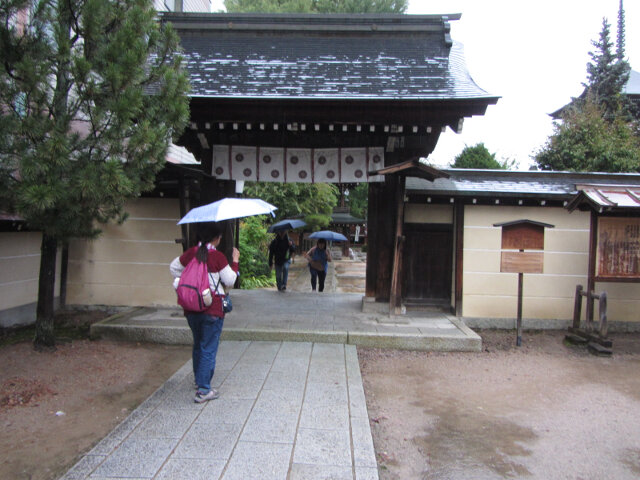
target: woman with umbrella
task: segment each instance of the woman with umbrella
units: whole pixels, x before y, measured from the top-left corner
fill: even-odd
[[[318,282],[318,291],[323,293],[328,266],[328,262],[332,261],[330,250],[327,247],[327,241],[323,238],[319,238],[316,245],[303,255],[309,262],[309,268],[311,276],[311,283],[312,291],[316,292],[316,282]]]
[[[223,233],[217,223],[200,223],[198,227],[198,245],[187,250],[180,256],[175,258],[170,266],[170,270],[174,277],[180,277],[188,264],[195,259],[200,263],[206,263],[212,295],[212,303],[202,311],[184,311],[186,317],[193,336],[193,347],[192,351],[193,369],[197,389],[194,400],[197,404],[218,398],[218,392],[211,387],[211,381],[214,374],[219,343],[224,321],[224,312],[222,303],[223,285],[229,287],[234,285],[238,272],[238,264],[240,255],[238,249],[233,248],[231,265],[229,265],[224,254],[216,249],[220,243]]]
[[[187,250],[171,262],[170,271],[175,278],[174,287],[179,288],[181,276],[192,260],[200,264],[205,263],[208,274],[209,292],[211,292],[211,303],[204,302],[205,310],[192,311],[185,309],[185,314],[193,336],[192,358],[195,381],[197,388],[194,400],[198,404],[218,398],[218,392],[211,387],[211,381],[215,371],[217,351],[223,326],[225,310],[222,299],[225,294],[224,287],[233,287],[238,275],[240,253],[237,248],[233,248],[231,265],[222,252],[217,250],[222,238],[222,230],[217,222],[250,216],[268,214],[272,214],[276,207],[260,199],[223,198],[212,203],[194,208],[177,223],[181,224],[198,223],[198,245]]]

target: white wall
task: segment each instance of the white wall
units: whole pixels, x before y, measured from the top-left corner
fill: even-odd
[[[523,293],[523,318],[571,320],[573,316],[574,297],[576,284],[587,285],[590,216],[588,212],[569,212],[563,208],[537,207],[466,206],[465,210],[463,286],[463,317],[515,318],[517,314],[517,273],[500,273],[501,227],[492,227],[494,223],[523,219],[528,219],[556,225],[551,229],[545,229],[544,265],[542,274],[524,274]],[[640,308],[640,283],[596,283],[596,292],[608,291],[608,321],[638,321]]]
[[[175,305],[176,300],[168,267],[171,260],[182,253],[182,247],[174,241],[181,236],[181,228],[175,224],[180,219],[178,199],[139,199],[128,204],[126,209],[131,215],[123,225],[109,225],[103,228],[103,234],[95,240],[78,239],[71,242],[69,250],[69,268],[67,290],[67,304],[72,305],[146,306],[159,305]]]
[[[1,232],[0,237],[0,297],[0,326],[7,327],[34,323],[37,298],[40,263],[41,234],[37,232]],[[55,296],[59,295],[60,252],[58,252],[57,260]]]

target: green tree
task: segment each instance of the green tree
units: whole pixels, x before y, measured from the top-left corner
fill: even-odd
[[[187,76],[181,71],[178,38],[169,25],[159,25],[152,0],[34,0],[1,0],[0,12],[0,209],[19,214],[31,228],[42,232],[41,260],[34,345],[38,348],[56,345],[53,326],[54,284],[57,246],[71,237],[93,237],[99,234],[96,222],[125,221],[125,201],[153,187],[155,175],[163,166],[169,142],[182,131],[188,118]],[[26,24],[20,22],[20,12],[31,10]]]
[[[628,63],[624,58],[624,34],[619,30],[624,26],[619,24],[618,47],[615,55],[613,51],[613,44],[610,40],[610,26],[604,17],[598,42],[593,40],[594,51],[588,52],[591,60],[587,65],[587,73],[586,94],[581,103],[587,101],[587,97],[601,105],[604,117],[611,121],[620,114],[624,104],[622,92],[629,79],[630,67]]]
[[[276,211],[276,221],[287,218],[304,216],[310,230],[328,225],[332,212],[338,201],[338,190],[335,185],[319,183],[315,184],[297,183],[289,183],[285,184],[266,182],[252,182],[245,185],[245,195],[249,197],[258,197],[278,207]]]
[[[355,217],[365,219],[367,218],[368,210],[368,183],[359,183],[357,186],[349,191],[348,202],[351,214]]]
[[[225,0],[224,4],[227,12],[232,13],[308,13],[313,11],[313,0]]]
[[[632,125],[619,116],[611,120],[606,120],[602,106],[588,98],[580,109],[570,109],[565,114],[562,122],[555,122],[553,135],[535,156],[535,161],[542,170],[607,172],[640,172],[640,139],[635,135]]]
[[[263,287],[275,284],[275,280],[268,265],[268,248],[269,244],[272,239],[272,235],[267,233],[267,228],[260,216],[255,216],[243,219],[240,226],[239,247],[241,252],[239,269],[241,273],[240,280],[240,284],[241,288],[249,289],[256,287]]]
[[[496,159],[496,154],[489,151],[483,143],[479,143],[473,146],[465,146],[461,153],[456,156],[451,167],[456,168],[479,169],[508,169],[512,168],[515,161],[505,160],[501,162]]]
[[[224,4],[227,12],[234,13],[244,12],[281,13],[405,13],[408,6],[408,0],[225,0]]]
[[[611,172],[635,172],[639,170],[640,162],[640,141],[637,114],[632,103],[623,95],[623,90],[628,80],[630,69],[628,62],[624,58],[624,8],[621,0],[618,17],[617,47],[614,54],[612,43],[609,38],[610,30],[607,20],[603,19],[599,40],[591,42],[596,49],[589,53],[591,60],[587,65],[587,81],[583,95],[579,99],[574,99],[569,107],[565,108],[560,122],[555,122],[553,134],[542,148],[535,154],[534,159],[539,167],[544,170],[590,171]]]
[[[396,13],[398,14],[405,13],[408,7],[408,0],[314,0],[315,11],[319,13]]]

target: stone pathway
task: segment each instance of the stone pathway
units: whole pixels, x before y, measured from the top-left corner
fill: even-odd
[[[220,399],[201,404],[193,403],[194,387],[190,361],[183,367],[109,435],[87,454],[64,476],[62,480],[91,479],[234,479],[285,480],[344,479],[371,480],[379,478],[355,346],[337,344],[274,342],[243,342],[227,341],[221,343],[214,382],[221,394]]]

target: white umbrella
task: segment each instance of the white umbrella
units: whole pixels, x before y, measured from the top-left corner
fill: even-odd
[[[192,209],[177,223],[180,224],[206,222],[214,222],[250,216],[265,214],[275,215],[272,212],[278,208],[260,199],[240,198],[225,198],[215,202]]]

